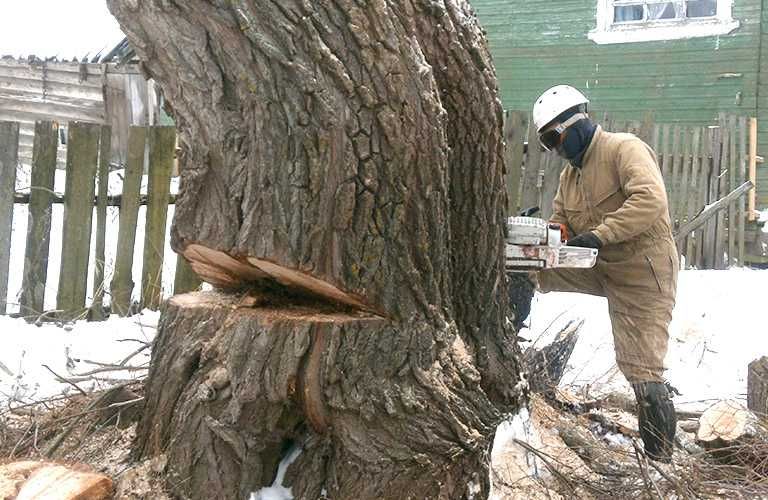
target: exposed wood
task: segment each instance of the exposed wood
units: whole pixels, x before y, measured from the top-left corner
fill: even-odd
[[[85,307],[91,236],[95,175],[97,170],[100,129],[100,125],[80,122],[69,122],[68,129],[67,169],[65,188],[66,196],[64,206],[61,263],[57,299],[57,309],[61,311],[64,317],[77,317]]]
[[[750,181],[747,181],[733,191],[714,203],[710,204],[703,210],[691,221],[683,225],[675,234],[675,241],[678,242],[685,238],[690,232],[695,230],[710,220],[719,213],[731,203],[754,187]]]
[[[53,191],[55,184],[55,171],[57,163],[57,152],[59,128],[57,123],[52,121],[40,121],[35,124],[35,143],[31,169],[27,232],[20,304],[20,311],[24,317],[33,319],[44,311],[44,304],[49,254]]]
[[[705,411],[699,419],[699,428],[696,436],[699,443],[708,449],[715,449],[728,448],[734,445],[747,444],[753,439],[764,439],[768,437],[768,433],[760,424],[755,414],[738,402],[726,400],[717,402]],[[734,454],[740,451],[734,448],[728,455]]]
[[[3,464],[0,468],[0,498],[6,499],[49,500],[104,500],[111,498],[112,482],[106,475],[93,473],[87,466],[77,464],[65,466],[58,464],[39,461],[20,461]]]
[[[761,418],[768,419],[768,357],[764,356],[751,362],[748,366],[747,397],[747,407]]]
[[[123,189],[120,210],[118,235],[114,274],[110,287],[111,293],[111,308],[113,312],[125,316],[129,314],[134,283],[132,274],[136,229],[138,219],[140,186],[144,168],[144,162],[147,128],[143,127],[130,127],[128,157],[123,182]]]
[[[747,129],[747,117],[739,117],[738,121],[739,141],[739,171],[738,178],[740,183],[744,182],[747,178]],[[737,219],[738,223],[737,235],[738,249],[738,264],[742,267],[745,263],[745,239],[746,209],[746,199],[742,196],[738,201]],[[747,195],[747,197],[751,196],[755,190]]]
[[[149,145],[148,188],[148,200],[146,214],[145,233],[142,274],[142,293],[141,298],[142,306],[154,310],[158,310],[162,299],[162,274],[163,260],[166,241],[166,226],[171,174],[173,170],[176,138],[176,127],[151,127]]]
[[[15,122],[0,122],[0,314],[5,314],[7,307],[9,271],[13,220],[13,194],[15,189],[19,134],[19,124]]]
[[[509,111],[506,116],[504,138],[505,136],[505,163],[507,183],[507,212],[509,216],[517,215],[520,209],[520,190],[522,173],[522,169],[524,158],[524,142],[526,138],[525,115],[523,112],[515,111]]]
[[[177,263],[174,278],[174,283],[173,294],[176,295],[195,291],[199,289],[202,281],[198,275],[194,271],[187,260],[181,255],[177,255]]]
[[[88,319],[100,321],[105,319],[104,304],[104,298],[106,283],[104,279],[105,257],[105,245],[107,218],[107,203],[109,176],[109,163],[111,152],[111,127],[105,125],[101,127],[100,134],[98,169],[98,191],[96,212],[97,216],[93,289],[93,300]]]
[[[751,117],[749,120],[749,180],[756,184],[757,179],[756,175],[757,157],[757,118]],[[753,221],[756,220],[756,193],[752,192],[748,198],[748,205],[747,212],[749,221]]]

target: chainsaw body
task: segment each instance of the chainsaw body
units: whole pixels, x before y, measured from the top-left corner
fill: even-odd
[[[510,217],[507,222],[508,234],[506,248],[506,272],[511,273],[523,273],[552,268],[592,268],[595,264],[598,253],[598,249],[566,246],[562,240],[562,231],[559,224],[551,224],[540,218],[519,216],[521,217]]]

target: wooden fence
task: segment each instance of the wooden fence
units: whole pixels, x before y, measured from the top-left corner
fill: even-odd
[[[720,115],[717,126],[701,127],[684,127],[679,125],[655,124],[649,118],[642,121],[621,122],[603,118],[600,126],[609,131],[634,133],[650,145],[657,154],[668,193],[670,214],[675,232],[682,228],[706,207],[735,190],[747,180],[755,182],[756,144],[756,120],[742,117]],[[529,124],[527,113],[513,111],[506,113],[505,130],[510,212],[515,214],[522,208],[540,206],[545,219],[552,214],[552,201],[556,193],[560,173],[566,163],[555,154],[543,151],[539,146],[535,131]],[[745,261],[746,222],[754,217],[754,189],[738,197],[700,228],[685,236],[678,244],[680,253],[685,256],[686,267],[702,269],[723,269],[732,265],[743,265]]]
[[[130,127],[129,148],[120,194],[108,196],[109,158],[111,131],[109,126],[83,122],[69,122],[67,129],[66,175],[64,193],[55,193],[58,124],[52,121],[38,121],[35,126],[29,193],[16,193],[16,173],[19,166],[19,124],[15,122],[0,122],[0,314],[6,313],[14,206],[28,205],[28,217],[21,290],[18,296],[18,315],[33,320],[48,317],[64,320],[86,317],[93,320],[103,319],[108,310],[126,316],[141,306],[157,310],[161,301],[162,266],[166,241],[166,223],[169,204],[175,202],[170,193],[170,184],[174,163],[176,134],[174,127]],[[140,301],[137,305],[132,302],[134,285],[132,273],[140,205],[147,205],[144,232]],[[116,241],[114,270],[111,283],[105,283],[105,261],[108,206],[119,207],[119,227]],[[61,231],[61,258],[58,283],[48,284],[48,263],[52,230]],[[196,288],[200,284],[183,259],[178,259],[173,291],[180,292]],[[44,311],[45,289],[54,285],[57,291],[55,311]],[[52,227],[53,204],[63,204],[63,221],[61,227]],[[144,172],[148,172],[147,195],[140,194],[141,182]],[[88,294],[89,262],[94,263],[91,293]],[[104,307],[106,293],[111,295],[110,308]],[[91,241],[95,229],[95,245],[92,252]]]

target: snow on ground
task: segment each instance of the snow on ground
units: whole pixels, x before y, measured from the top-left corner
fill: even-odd
[[[249,500],[293,500],[293,495],[291,489],[282,485],[288,468],[300,455],[302,450],[301,446],[293,445],[287,452],[279,464],[277,473],[274,481],[271,486],[263,488],[256,492],[251,493]]]
[[[720,398],[746,399],[747,367],[749,362],[768,353],[768,339],[761,316],[762,308],[767,306],[768,270],[731,269],[727,271],[684,271],[680,274],[676,306],[671,325],[666,377],[682,394],[674,398],[676,405],[684,409],[704,409]],[[589,389],[591,396],[615,390],[631,391],[615,363],[606,299],[581,294],[563,293],[548,293],[535,296],[528,327],[519,334],[526,339],[539,339],[536,345],[542,345],[571,320],[584,320],[578,341],[561,384],[578,390]]]
[[[46,365],[60,376],[67,378],[75,378],[87,372],[101,368],[98,364],[118,364],[154,338],[159,312],[145,311],[141,314],[130,318],[111,317],[105,322],[92,322],[80,321],[62,328],[52,323],[43,324],[39,326],[5,316],[0,316],[0,335],[2,347],[0,351],[0,406],[5,406],[8,400],[25,403],[69,393],[77,389],[68,384],[57,381],[55,376],[42,365]],[[85,391],[113,384],[115,380],[125,380],[144,375],[145,371],[113,371],[94,374],[95,379],[76,383]],[[135,366],[147,365],[150,349],[145,349],[133,357],[126,365]]]

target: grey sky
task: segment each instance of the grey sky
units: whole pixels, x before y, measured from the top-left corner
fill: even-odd
[[[81,58],[87,54],[90,59],[102,50],[104,54],[117,44],[123,37],[117,22],[107,9],[105,0],[0,0],[0,55],[11,55],[15,57],[25,57],[32,54],[42,58],[56,56],[60,59]]]

